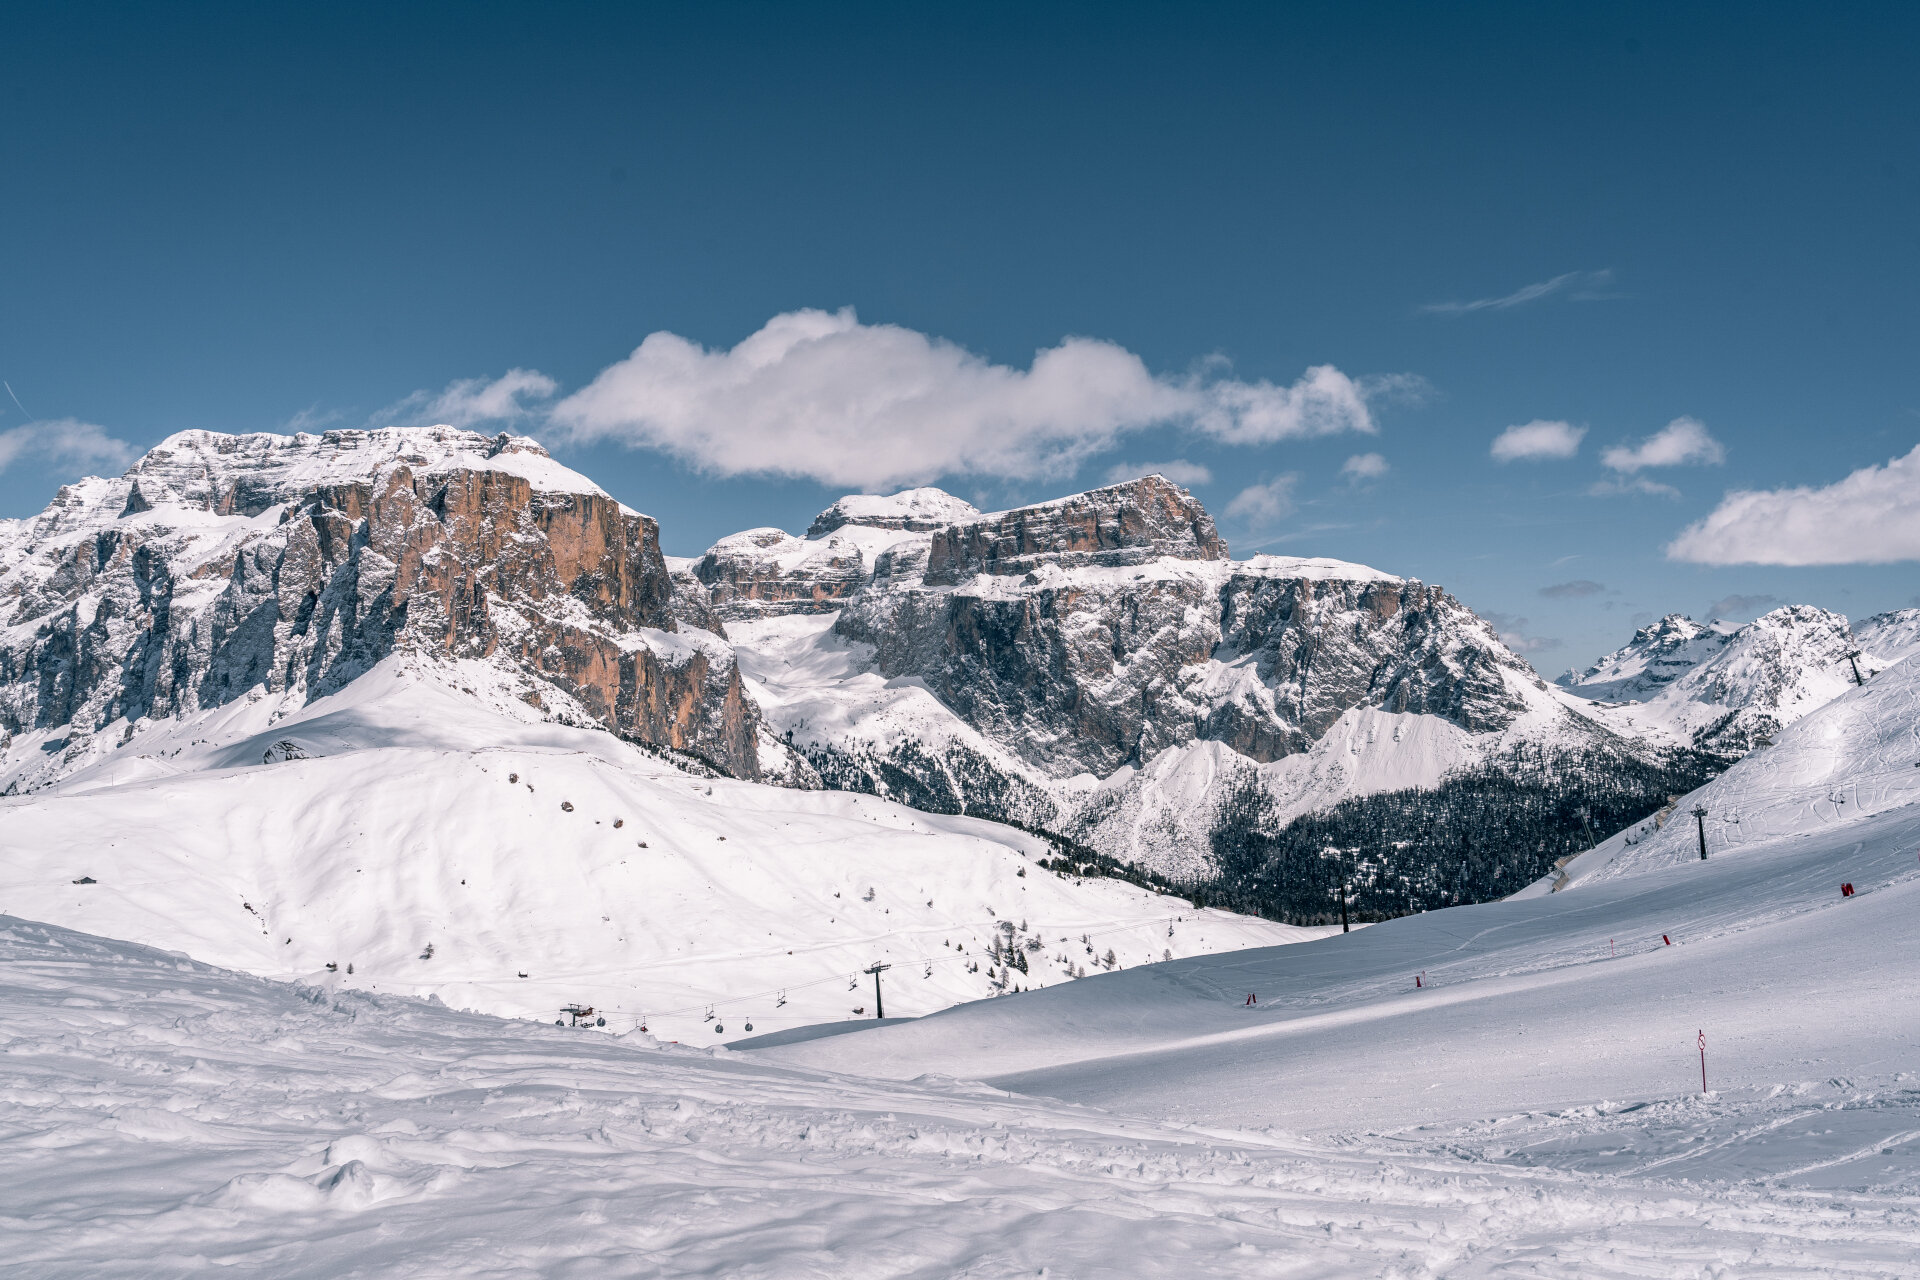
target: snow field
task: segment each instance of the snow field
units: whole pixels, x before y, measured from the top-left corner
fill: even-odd
[[[591,1004],[610,1026],[699,1044],[873,1014],[872,962],[895,965],[883,978],[887,1013],[910,1016],[1009,989],[1062,982],[1113,952],[1122,966],[1322,934],[1191,906],[1117,881],[1064,879],[1034,865],[1049,847],[1023,832],[976,820],[932,816],[858,794],[798,791],[689,775],[602,732],[546,723],[500,688],[484,663],[425,669],[394,661],[335,695],[291,712],[266,699],[155,727],[53,789],[0,800],[0,910],[185,952],[271,978],[437,997],[451,1005],[552,1021],[567,1003]],[[1020,945],[1028,971],[988,976],[994,939]],[[260,763],[281,742],[307,757]]]
[[[0,1255],[20,1278],[199,1276],[214,1268],[280,1277],[391,1276],[1107,1277],[1276,1276],[1858,1277],[1912,1275],[1920,1222],[1908,1198],[1645,1178],[1518,1160],[1554,1133],[1591,1141],[1592,1117],[1542,1117],[1454,1136],[1315,1143],[1281,1133],[1227,1132],[1119,1117],[937,1078],[899,1085],[823,1074],[743,1057],[466,1014],[390,995],[272,984],[137,946],[0,917],[0,1179]],[[1721,1132],[1676,1110],[1662,1116],[1669,1129],[1705,1139]]]

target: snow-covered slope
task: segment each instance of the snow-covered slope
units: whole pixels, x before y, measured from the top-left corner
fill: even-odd
[[[1917,643],[1892,616],[1878,635],[1887,651],[1858,642],[1845,616],[1814,607],[1796,605],[1779,608],[1742,627],[1716,620],[1703,625],[1677,614],[1636,632],[1631,641],[1582,673],[1568,672],[1558,683],[1576,694],[1604,703],[1628,704],[1614,709],[1614,720],[1636,733],[1690,742],[1708,749],[1735,752],[1747,750],[1853,685],[1855,668],[1848,656],[1858,647],[1866,649],[1856,661],[1863,679]]]
[[[977,819],[933,816],[861,794],[795,790],[694,773],[598,729],[557,723],[522,700],[526,689],[486,661],[441,662],[396,655],[328,698],[257,697],[169,720],[144,722],[47,789],[0,799],[0,909],[171,949],[268,976],[316,980],[334,963],[349,986],[423,994],[500,1013],[549,1018],[570,1001],[613,1011],[612,1024],[700,1042],[873,1012],[869,963],[887,962],[886,1012],[909,1015],[1098,968],[1110,950],[1119,965],[1314,936],[1316,932],[1205,910],[1113,880],[1064,878],[1036,865],[1053,850],[1046,840]],[[13,756],[46,754],[23,739]]]
[[[1699,862],[1689,819],[1627,844],[1620,836],[1573,865],[1570,888],[1399,919],[1303,946],[1176,962],[810,1043],[754,1051],[776,1061],[906,1078],[937,1069],[1013,1090],[1208,1124],[1267,1124],[1314,1132],[1394,1132],[1416,1144],[1455,1134],[1461,1151],[1498,1151],[1555,1167],[1714,1175],[1733,1166],[1782,1183],[1909,1191],[1920,1184],[1920,1096],[1912,1084],[1920,1052],[1920,992],[1910,963],[1920,888],[1920,668],[1907,662],[1827,704],[1679,804],[1706,806],[1711,859]],[[1699,1034],[1704,1032],[1710,1095],[1689,1099],[1700,1088]]]
[[[1781,1177],[1755,1155],[1813,1163],[1913,1122],[1901,1093],[1830,1084],[1768,1097],[1732,1090],[1711,1100],[1519,1117],[1488,1129],[1327,1142],[1111,1115],[938,1079],[906,1085],[844,1078],[717,1053],[508,1022],[379,994],[264,983],[163,952],[0,917],[1,1168],[0,1257],[20,1280],[266,1275],[303,1280],[343,1276],[1004,1277],[1536,1276],[1607,1280],[1656,1276],[1911,1276],[1915,1225],[1910,1184],[1877,1193],[1843,1189],[1870,1166],[1866,1158]],[[1607,1121],[1644,1131],[1636,1150],[1607,1153]]]
[[[1793,724],[1770,746],[1752,752],[1715,780],[1677,801],[1670,817],[1629,827],[1567,865],[1568,885],[1604,880],[1697,862],[1700,828],[1704,825],[1709,857],[1740,857],[1748,850],[1807,840],[1828,844],[1864,820],[1881,815],[1920,814],[1920,663],[1908,660],[1881,671],[1863,687],[1853,686]],[[1702,824],[1691,815],[1695,807],[1707,810]]]
[[[1920,608],[1904,608],[1870,617],[1854,625],[1854,634],[1860,648],[1880,664],[1889,665],[1920,652]]]

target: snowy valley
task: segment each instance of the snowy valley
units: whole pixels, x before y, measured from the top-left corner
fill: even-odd
[[[841,498],[802,535],[755,528],[685,560],[661,554],[658,528],[525,440],[438,429],[171,438],[121,477],[70,484],[41,517],[0,523],[0,1175],[0,1251],[21,1275],[720,1275],[1910,1276],[1920,1274],[1920,1004],[1909,965],[1920,870],[1920,609],[1860,621],[1794,605],[1740,627],[1669,616],[1585,672],[1547,684],[1466,606],[1434,586],[1342,561],[1230,556],[1202,505],[1158,476],[997,514],[931,489]],[[1343,895],[1366,927],[1333,924]]]

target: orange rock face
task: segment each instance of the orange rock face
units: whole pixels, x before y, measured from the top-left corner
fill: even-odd
[[[12,613],[40,618],[30,644],[0,655],[11,693],[0,713],[9,728],[72,722],[78,727],[217,705],[259,688],[317,696],[334,691],[395,651],[496,661],[569,694],[602,724],[629,738],[699,754],[735,776],[758,777],[758,719],[727,646],[675,618],[673,584],[659,550],[657,523],[598,492],[562,492],[505,469],[460,465],[460,458],[382,460],[367,473],[289,485],[304,461],[284,437],[270,447],[281,474],[218,465],[257,438],[220,437],[213,466],[173,463],[131,480],[105,481],[92,503],[111,524],[92,536],[63,538],[46,552],[52,572],[20,579]],[[251,521],[280,507],[278,528],[246,531],[213,556],[164,520],[170,510],[194,509]],[[485,457],[486,440],[460,432],[456,445]]]

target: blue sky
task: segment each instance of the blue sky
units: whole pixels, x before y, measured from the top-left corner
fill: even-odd
[[[0,377],[0,517],[37,512],[65,478],[108,469],[177,429],[272,430],[450,417],[531,434],[661,524],[667,550],[688,555],[743,526],[804,524],[839,492],[928,480],[990,507],[1067,493],[1143,465],[1180,463],[1237,551],[1337,556],[1436,581],[1492,617],[1550,674],[1623,641],[1636,621],[1668,610],[1748,616],[1772,601],[1811,601],[1858,616],[1916,602],[1920,532],[1920,446],[1919,9],[1892,5],[871,6],[336,6],[299,10],[258,4],[11,14],[0,135]]]

